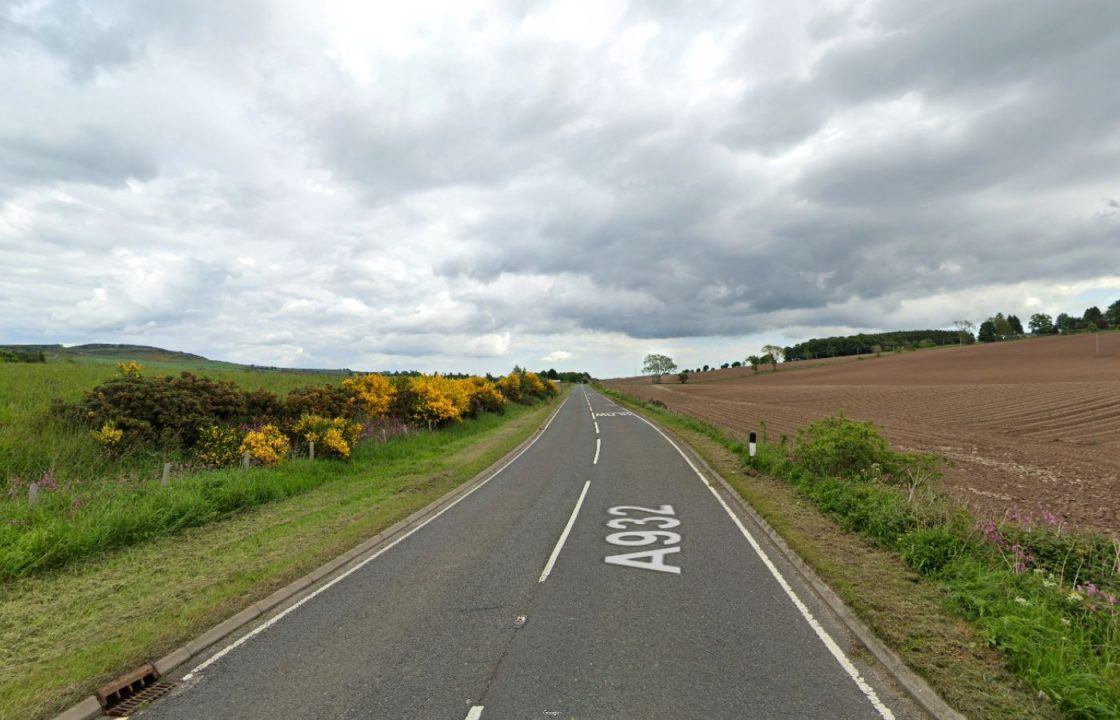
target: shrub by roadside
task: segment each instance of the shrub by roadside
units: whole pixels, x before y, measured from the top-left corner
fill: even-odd
[[[392,416],[430,430],[486,412],[501,412],[507,402],[532,402],[557,395],[556,385],[520,368],[495,382],[479,377],[451,378],[437,374],[390,378],[371,373],[345,379],[340,386],[329,385],[295,388],[284,399],[266,390],[245,391],[232,382],[216,381],[184,372],[176,376],[145,377],[139,363],[121,363],[118,376],[99,385],[74,403],[54,403],[54,414],[79,427],[88,428],[105,452],[113,455],[156,451],[194,455],[204,466],[215,467],[234,464],[238,458],[229,452],[231,433],[239,433],[239,451],[264,464],[278,464],[288,455],[276,433],[286,435],[290,447],[302,441],[319,442],[326,456],[348,459],[351,446],[363,435],[362,428]]]

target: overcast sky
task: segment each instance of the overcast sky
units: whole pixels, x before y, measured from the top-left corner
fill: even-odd
[[[0,342],[137,342],[237,361],[308,367],[506,371],[514,364],[588,370],[602,377],[633,372],[648,351],[667,352],[684,367],[741,359],[765,344],[861,330],[949,326],[956,317],[978,321],[995,312],[1073,311],[1120,295],[1120,2],[1051,0],[835,2],[464,2],[0,1]]]

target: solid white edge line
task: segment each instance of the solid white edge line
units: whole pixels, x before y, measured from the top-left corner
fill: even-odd
[[[466,720],[479,720],[481,717],[483,709],[483,705],[477,705],[471,707],[465,719]]]
[[[565,526],[538,580],[539,583],[544,583],[551,572],[555,563],[559,556],[572,528],[590,486],[590,481],[586,481],[581,493]]]
[[[238,647],[270,627],[301,606],[379,557],[442,515],[479,489],[487,484],[530,449],[548,429],[557,415],[567,402],[566,397],[533,439],[515,455],[485,479],[440,510],[387,545],[322,586],[223,648],[183,676],[183,680],[187,681]]]
[[[716,498],[754,550],[806,621],[836,660],[847,673],[875,708],[884,720],[894,720],[893,712],[880,700],[875,691],[866,681],[855,666],[831,636],[820,624],[789,584],[753,536],[723,498],[675,441],[649,420],[635,413],[635,415],[662,436],[681,456]]]
[[[593,461],[593,465],[597,465],[600,453],[601,443],[601,439],[596,437],[596,448],[594,457]]]

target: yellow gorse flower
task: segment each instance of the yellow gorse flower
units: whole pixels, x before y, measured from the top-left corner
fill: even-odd
[[[318,450],[327,455],[336,455],[345,459],[349,459],[351,452],[351,447],[360,437],[363,426],[359,423],[350,421],[342,417],[334,418],[329,418],[317,415],[304,415],[296,425],[294,429],[295,434],[310,442],[315,442]]]
[[[140,377],[144,366],[133,360],[126,362],[121,362],[117,364],[117,371],[124,377]]]
[[[342,383],[343,388],[353,393],[365,413],[372,418],[379,418],[387,415],[396,396],[396,390],[388,378],[377,374],[369,374],[345,379]]]
[[[112,423],[105,423],[98,431],[91,431],[92,438],[104,447],[110,448],[118,444],[123,439],[123,431],[117,428]]]
[[[268,424],[257,430],[248,431],[239,448],[239,453],[249,453],[250,457],[266,465],[275,465],[287,458],[290,448],[287,437],[274,425]]]

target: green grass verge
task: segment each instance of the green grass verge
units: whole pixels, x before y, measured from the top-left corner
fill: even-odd
[[[806,470],[823,458],[852,460],[848,439],[824,432],[798,441],[796,451],[784,443],[763,443],[753,463],[747,462],[744,443],[697,419],[657,408],[604,388],[606,393],[654,417],[688,438],[726,455],[723,465],[734,486],[782,533],[796,550],[919,672],[926,676],[948,701],[972,717],[1041,717],[1120,718],[1120,642],[1118,614],[1100,595],[1074,594],[1072,586],[1090,581],[1114,591],[1117,582],[1113,544],[1107,538],[1009,526],[979,529],[975,520],[928,487],[900,489],[867,475],[871,467],[840,478]],[[924,629],[932,620],[950,613],[971,623],[967,632],[958,626],[952,634],[961,642],[934,641]],[[812,514],[829,522],[831,533],[817,525],[812,532],[828,538],[796,537],[800,531],[789,518],[797,507],[811,506]],[[971,652],[977,642],[999,651],[1000,664],[1016,673],[1019,683],[993,665],[991,656]],[[939,601],[914,608],[908,596],[933,590]],[[835,546],[855,551],[856,563],[835,554]],[[883,461],[906,461],[906,456],[885,449]],[[910,582],[887,582],[902,573]],[[1023,682],[1033,688],[1035,695],[1021,692]],[[892,608],[884,619],[876,608]],[[858,549],[840,539],[858,540]]]
[[[506,417],[485,413],[477,418],[435,432],[419,431],[383,442],[362,442],[355,447],[350,461],[296,459],[275,467],[205,471],[176,478],[166,486],[150,479],[128,484],[95,485],[90,489],[74,485],[43,494],[33,507],[21,499],[0,504],[0,582],[52,568],[58,568],[90,556],[211,523],[256,506],[304,493],[325,483],[366,477],[384,467],[406,472],[410,463],[421,463],[460,438],[472,436],[505,423]],[[524,406],[511,406],[507,413],[511,418],[527,411]]]
[[[63,569],[15,579],[0,586],[0,720],[49,717],[118,674],[164,654],[218,622],[446,494],[493,463],[530,435],[562,400],[564,396],[533,407],[512,406],[504,416],[486,416],[441,432],[424,434],[420,444],[389,443],[381,454],[349,463],[320,463],[336,473],[316,488],[221,521],[96,556]]]

